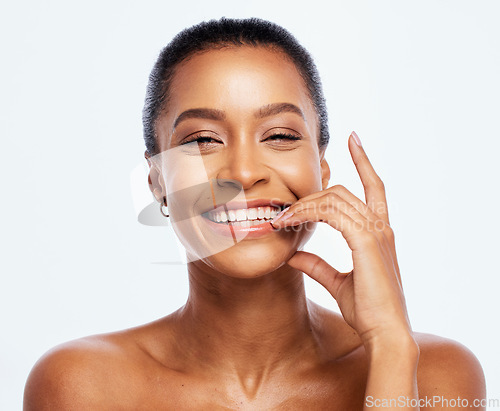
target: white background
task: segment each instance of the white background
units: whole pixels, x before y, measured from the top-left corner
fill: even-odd
[[[329,110],[332,138],[327,154],[333,173],[332,184],[343,184],[360,197],[364,194],[346,145],[349,132],[356,129],[376,169],[385,183],[413,330],[437,334],[460,341],[474,352],[484,367],[489,398],[500,398],[500,358],[497,352],[499,299],[498,238],[500,103],[500,3],[496,1],[341,1],[331,2],[121,1],[34,1],[2,3],[0,15],[1,251],[0,410],[20,409],[24,382],[35,361],[49,348],[73,338],[135,326],[166,315],[184,303],[187,293],[185,265],[154,263],[180,260],[172,232],[167,228],[141,226],[137,221],[131,196],[130,173],[143,159],[141,112],[148,75],[161,48],[181,29],[204,20],[222,17],[263,17],[288,28],[315,57],[323,81]],[[322,225],[309,246],[341,270],[350,268],[348,251],[337,232]],[[322,288],[308,281],[308,295],[322,304],[336,310],[335,302]]]

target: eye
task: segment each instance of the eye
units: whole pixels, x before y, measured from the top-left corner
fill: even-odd
[[[193,135],[195,136],[190,136],[180,143],[181,146],[185,146],[189,147],[194,143],[196,143],[200,150],[204,150],[205,151],[210,150],[217,147],[218,145],[223,144],[221,141],[213,137],[209,136],[197,135]]]
[[[277,150],[286,150],[284,151],[291,150],[297,148],[299,141],[303,139],[301,136],[289,133],[284,132],[278,133],[268,136],[262,141],[267,144],[271,148]]]
[[[264,141],[272,140],[273,141],[286,140],[290,141],[294,141],[301,140],[301,137],[292,134],[284,133],[277,133],[266,138]]]

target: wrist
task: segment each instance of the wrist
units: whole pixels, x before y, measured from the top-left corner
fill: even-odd
[[[420,351],[412,332],[405,331],[407,332],[387,332],[372,336],[372,337],[364,342],[366,352],[371,360],[382,358],[386,360],[393,358],[399,361],[403,358],[407,358],[409,362],[418,362]]]

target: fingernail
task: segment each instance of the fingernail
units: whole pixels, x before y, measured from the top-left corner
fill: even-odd
[[[288,206],[277,215],[272,221],[272,223],[276,223],[278,220],[282,220],[282,221],[287,219],[293,215],[293,213],[290,213],[285,215],[285,213],[289,210],[290,206]]]
[[[358,136],[355,131],[352,131],[351,135],[353,138],[356,144],[361,147],[362,145],[360,140]]]
[[[273,220],[274,221],[275,221],[283,215],[290,207],[291,206],[288,206],[279,213],[276,216]]]

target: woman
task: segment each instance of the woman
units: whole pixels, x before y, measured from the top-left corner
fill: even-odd
[[[319,409],[351,410],[376,407],[407,409],[445,406],[444,401],[466,400],[471,407],[486,394],[481,366],[471,352],[455,341],[413,332],[408,319],[383,185],[369,161],[357,135],[353,131],[347,144],[365,190],[365,202],[341,186],[328,187],[330,170],[324,156],[328,140],[327,116],[319,78],[309,54],[283,28],[259,19],[238,20],[224,19],[200,24],[180,33],[162,52],[151,74],[144,112],[145,135],[150,187],[164,215],[169,217],[188,255],[189,295],[186,305],[158,321],[125,331],[89,337],[63,344],[44,355],[32,370],[25,389],[25,409]],[[319,221],[341,232],[352,251],[353,271],[342,274],[313,254],[300,251]],[[304,296],[303,272],[322,284],[338,302],[342,316],[318,306]]]

